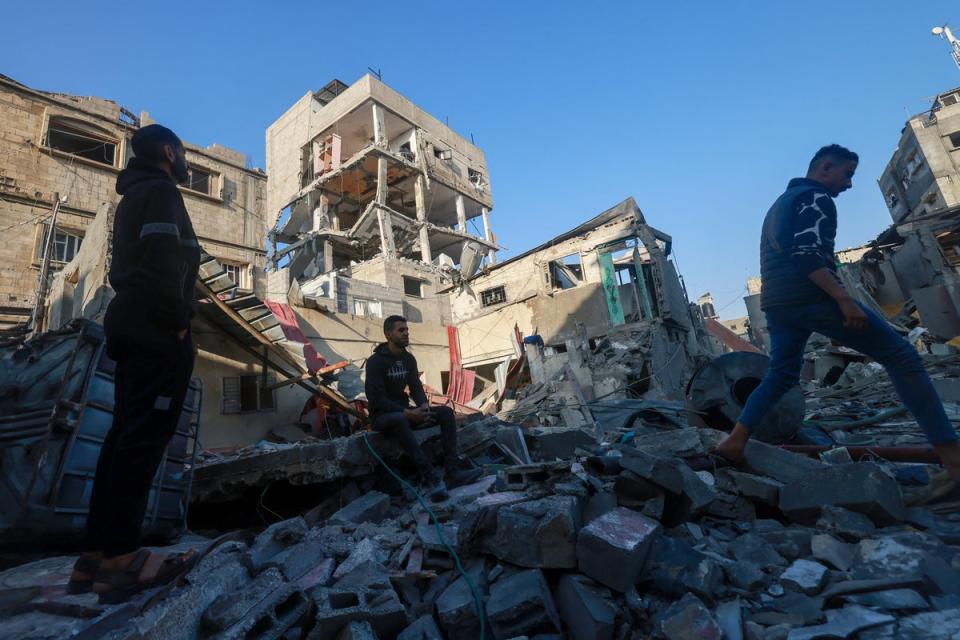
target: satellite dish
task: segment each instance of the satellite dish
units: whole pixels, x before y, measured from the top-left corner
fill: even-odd
[[[933,35],[938,36],[942,35],[944,31],[943,27],[937,26],[939,27],[934,27],[931,31]]]

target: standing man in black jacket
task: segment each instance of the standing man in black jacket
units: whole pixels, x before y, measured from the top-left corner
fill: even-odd
[[[834,245],[837,228],[837,212],[833,199],[850,187],[858,164],[858,155],[840,145],[829,145],[818,150],[809,164],[806,177],[791,180],[786,191],[776,200],[766,215],[761,233],[761,305],[766,317],[771,340],[770,365],[762,382],[751,394],[733,430],[716,448],[719,454],[733,461],[742,461],[747,442],[765,414],[785,393],[798,384],[805,346],[811,333],[817,332],[869,356],[884,366],[902,402],[911,412],[952,478],[960,481],[960,442],[916,350],[893,330],[886,320],[852,298],[838,278]]]
[[[478,475],[458,471],[456,423],[455,414],[449,407],[430,407],[420,379],[416,359],[406,349],[409,344],[409,330],[405,318],[391,315],[382,323],[386,342],[379,344],[366,363],[365,390],[370,410],[374,430],[397,437],[405,451],[418,467],[424,484],[431,499],[440,501],[446,497],[446,487],[464,483]],[[445,475],[441,475],[432,465],[415,438],[412,429],[426,427],[435,423],[440,425],[444,458]],[[411,399],[417,404],[414,408],[409,405]]]
[[[144,589],[170,580],[187,569],[192,556],[164,556],[140,547],[140,532],[152,480],[180,417],[194,363],[195,352],[189,324],[196,311],[195,286],[200,260],[200,248],[177,184],[189,179],[184,145],[171,130],[156,124],[140,128],[130,140],[135,155],[118,177],[116,189],[122,197],[115,216],[109,280],[116,293],[108,308],[104,322],[108,355],[116,361],[114,418],[99,457],[87,525],[90,552],[79,557],[68,588],[76,593],[93,588],[105,602],[119,602]]]

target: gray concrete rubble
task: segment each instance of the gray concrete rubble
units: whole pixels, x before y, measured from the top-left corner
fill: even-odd
[[[95,595],[67,595],[63,590],[74,556],[47,557],[0,572],[0,613],[6,638],[149,638],[468,639],[485,638],[658,639],[954,638],[960,633],[960,516],[955,496],[918,500],[933,471],[928,465],[842,455],[808,457],[771,443],[751,442],[743,465],[729,465],[709,452],[723,432],[690,424],[677,401],[622,398],[595,412],[589,426],[519,426],[500,417],[473,418],[459,427],[464,465],[484,470],[478,482],[451,489],[449,498],[424,509],[372,458],[362,436],[257,447],[227,455],[205,454],[195,499],[202,508],[229,522],[247,510],[247,525],[235,527],[205,521],[203,536],[187,536],[177,548],[207,549],[212,537],[227,534],[193,571],[165,591],[153,591],[123,606],[98,605]],[[382,437],[370,437],[371,446],[406,475],[409,471],[398,451]],[[417,432],[431,457],[439,454],[437,430]],[[825,399],[814,404],[825,413]]]

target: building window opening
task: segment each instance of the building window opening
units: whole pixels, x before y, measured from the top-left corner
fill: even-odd
[[[115,166],[117,142],[93,131],[61,118],[51,118],[47,133],[47,144],[49,148],[109,166]]]
[[[83,237],[60,229],[56,229],[53,239],[51,261],[65,263],[70,262],[76,255],[81,245]],[[39,251],[39,260],[45,259],[49,230],[49,226],[44,226]]]
[[[276,383],[275,377],[269,374],[266,379],[267,384],[262,386],[263,377],[259,375],[243,375],[245,376],[223,377],[223,397],[222,414],[230,414],[275,411],[276,405],[275,390],[268,388]]]
[[[575,253],[549,263],[550,282],[553,289],[565,290],[579,286],[582,282],[582,266],[580,260],[579,254]]]
[[[506,302],[505,289],[504,285],[485,290],[480,293],[482,307],[488,307],[498,305]]]
[[[438,160],[448,161],[452,159],[452,151],[442,149],[436,146],[433,146],[433,151],[435,158],[440,159]]]
[[[246,265],[230,264],[222,264],[223,267],[227,274],[238,287],[242,288],[246,288]]]
[[[477,190],[482,191],[484,190],[486,185],[486,181],[483,175],[480,171],[474,169],[468,168],[468,179],[474,186]]]
[[[382,303],[379,301],[356,298],[354,301],[354,315],[365,317],[369,317],[382,318]]]
[[[187,189],[209,195],[211,194],[212,172],[196,167],[190,167],[188,173],[188,180],[182,186]]]
[[[948,135],[951,145],[955,149],[960,148],[960,132],[955,132]]]
[[[423,294],[422,289],[423,281],[418,279],[406,276],[403,276],[404,293],[408,296],[413,297],[422,298]]]

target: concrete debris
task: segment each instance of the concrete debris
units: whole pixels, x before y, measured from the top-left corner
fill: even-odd
[[[499,580],[490,588],[490,595],[487,605],[487,612],[494,639],[499,640],[507,640],[518,636],[559,633],[561,627],[559,617],[550,591],[542,572],[538,569],[529,569]]]
[[[815,595],[822,589],[828,578],[828,568],[816,562],[803,559],[798,559],[780,575],[779,580],[784,586],[798,590],[807,595]]]
[[[661,534],[661,527],[659,523],[631,510],[622,507],[607,513],[593,521],[581,530],[578,537],[576,550],[579,571],[620,592],[626,591],[635,585],[640,577],[651,545]]]
[[[337,639],[402,638],[406,640],[477,639],[482,624],[490,638],[748,638],[919,638],[924,625],[955,625],[960,607],[960,547],[956,515],[933,504],[905,509],[901,495],[920,483],[916,465],[881,462],[826,463],[766,443],[750,443],[745,464],[734,468],[708,456],[710,447],[723,435],[709,428],[689,426],[669,402],[631,400],[624,414],[607,414],[590,427],[518,427],[493,418],[476,419],[460,427],[465,463],[484,468],[485,478],[454,489],[428,513],[355,445],[307,440],[294,445],[269,444],[263,453],[232,458],[256,467],[258,457],[314,455],[320,445],[348,455],[305,485],[287,484],[286,495],[250,479],[235,485],[222,476],[217,483],[254,494],[253,513],[272,522],[222,545],[165,596],[125,609],[51,591],[47,585],[65,583],[72,559],[23,565],[0,573],[0,615],[13,637],[54,637],[68,632],[118,640],[130,637],[158,638],[231,637]],[[297,470],[320,469],[316,458],[301,458]],[[421,442],[437,444],[436,430],[417,434]],[[233,518],[238,493],[233,493],[223,513]],[[389,444],[376,439],[388,458],[396,461]],[[207,541],[199,537],[188,543],[200,549]]]

